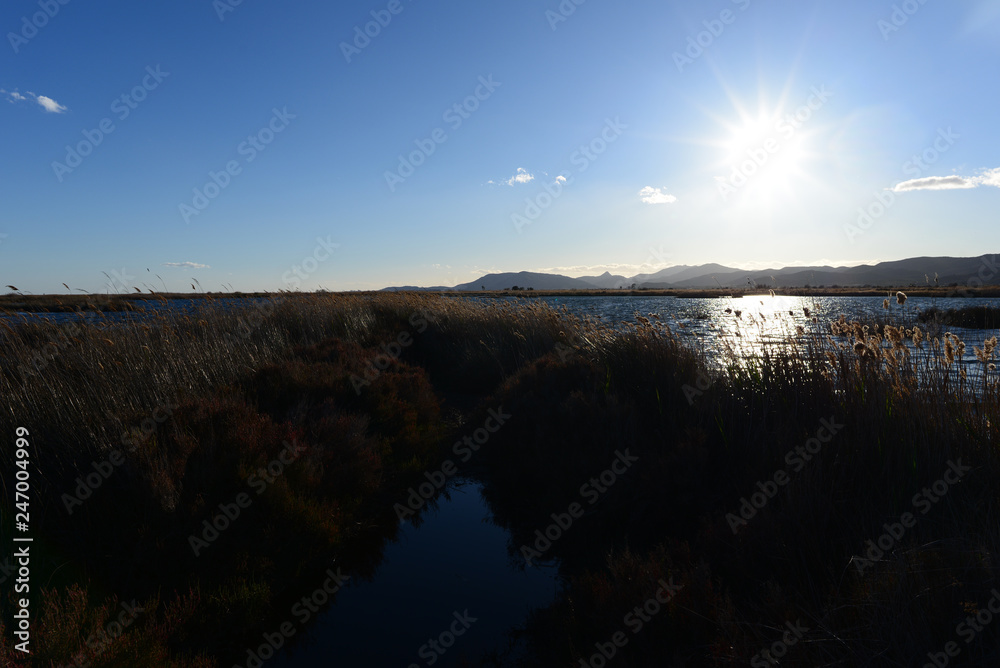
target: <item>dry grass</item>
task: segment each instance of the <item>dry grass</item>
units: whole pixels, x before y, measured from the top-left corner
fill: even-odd
[[[952,335],[930,339],[920,327],[819,321],[769,345],[751,345],[758,323],[730,315],[743,343],[700,350],[656,316],[616,328],[554,310],[542,303],[463,300],[439,295],[382,294],[287,296],[237,308],[205,298],[194,312],[178,317],[157,314],[143,321],[0,325],[0,433],[29,426],[35,463],[33,525],[47,545],[33,575],[47,584],[36,629],[40,660],[60,662],[107,618],[119,599],[137,598],[150,612],[92,665],[214,665],[239,655],[244,638],[265,627],[271,612],[323,557],[353,541],[352,527],[377,519],[388,527],[395,493],[436,462],[451,430],[498,402],[514,417],[477,458],[496,519],[511,530],[513,553],[579,495],[579,485],[607,467],[618,448],[629,448],[642,461],[552,547],[569,587],[550,609],[535,613],[527,631],[536,665],[574,665],[622,627],[622,615],[644,601],[658,578],[674,576],[685,588],[668,610],[630,639],[619,665],[743,665],[780,635],[780,626],[800,618],[812,631],[787,659],[789,665],[905,665],[955,639],[955,627],[973,606],[985,606],[1000,566],[1000,460],[996,453],[1000,412],[995,339],[975,351],[976,362],[961,361],[965,344]],[[305,445],[304,464],[290,469],[232,530],[198,560],[188,550],[187,536],[215,506],[240,490],[247,474],[276,456],[289,439]],[[957,457],[974,468],[882,558],[861,574],[853,565],[869,539],[877,539]],[[832,440],[735,535],[726,517],[786,464],[787,453],[816,435],[824,419],[843,425]],[[127,462],[71,517],[59,500],[76,476],[114,449],[124,449]],[[988,666],[1000,655],[1000,626],[987,628],[960,659]],[[403,333],[412,340],[373,377],[373,368]],[[381,544],[349,565],[355,573],[372,573]],[[150,420],[165,400],[172,404],[169,420]],[[13,466],[9,449],[0,452],[5,483]],[[0,656],[12,661],[7,629]],[[9,488],[1,506],[7,522]]]

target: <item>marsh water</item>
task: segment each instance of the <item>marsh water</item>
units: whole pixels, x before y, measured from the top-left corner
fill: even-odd
[[[1000,307],[1000,299],[972,298],[911,297],[901,307],[891,298],[889,310],[883,308],[883,297],[801,297],[767,294],[740,297],[698,298],[627,296],[497,297],[466,297],[487,303],[500,299],[507,301],[542,301],[556,308],[565,308],[570,314],[600,318],[610,325],[619,326],[624,322],[634,323],[636,314],[644,316],[655,314],[676,327],[676,331],[704,341],[710,347],[716,341],[733,338],[738,328],[742,337],[750,342],[756,339],[766,340],[786,336],[798,325],[813,329],[812,317],[817,317],[826,334],[830,331],[825,325],[843,314],[850,320],[892,319],[909,324],[915,322],[917,313],[930,308]],[[176,299],[165,302],[158,300],[137,300],[134,304],[145,311],[58,313],[22,313],[0,314],[0,320],[13,321],[45,320],[55,322],[113,323],[150,318],[161,315],[194,315],[207,303],[200,300]],[[255,303],[254,298],[223,298],[214,299],[212,304],[236,307]],[[952,329],[957,333],[961,330],[972,342],[981,338],[983,331]]]
[[[422,510],[418,524],[404,520],[394,540],[385,547],[382,559],[368,580],[350,580],[332,603],[295,630],[295,636],[264,664],[271,666],[425,666],[477,665],[490,652],[508,647],[511,630],[524,625],[532,608],[546,608],[556,595],[560,585],[557,564],[527,569],[511,554],[510,533],[495,524],[476,481],[455,480],[431,506]],[[731,346],[749,357],[769,343],[787,341],[797,336],[797,326],[807,333],[829,334],[829,323],[843,314],[850,320],[872,321],[887,318],[912,325],[918,311],[936,307],[942,310],[972,306],[1000,307],[1000,299],[910,298],[901,306],[893,302],[888,312],[883,306],[883,297],[794,297],[766,295],[715,299],[627,296],[535,297],[577,316],[598,319],[616,328],[635,322],[636,315],[661,318],[675,331],[709,353]],[[20,314],[12,318],[111,323],[150,315],[137,313],[61,314]],[[975,367],[972,348],[997,331],[949,328],[968,344],[962,364]],[[179,300],[167,303],[149,301],[150,313],[189,314],[200,308],[197,301]],[[945,330],[931,328],[929,334],[940,337]]]
[[[277,667],[306,666],[454,666],[464,659],[477,666],[484,655],[507,646],[509,630],[524,623],[531,607],[545,608],[554,598],[559,584],[555,565],[524,568],[522,560],[508,556],[508,532],[494,524],[477,482],[462,479],[454,482],[430,509],[423,509],[419,527],[405,520],[395,541],[385,549],[383,558],[371,580],[350,582],[338,593],[335,602],[293,638],[295,642],[278,653],[267,665]]]

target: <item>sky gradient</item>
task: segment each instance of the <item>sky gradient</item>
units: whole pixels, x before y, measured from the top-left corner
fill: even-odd
[[[610,271],[628,276],[673,265],[715,262],[748,269],[803,264],[856,264],[924,255],[974,256],[996,251],[996,212],[1000,203],[1000,137],[996,131],[1000,0],[806,2],[746,0],[708,2],[540,0],[508,3],[402,0],[342,3],[210,0],[188,3],[57,0],[9,1],[0,8],[0,123],[3,129],[0,193],[0,283],[38,294],[85,291],[190,290],[194,278],[206,290],[357,290],[399,285],[457,285],[497,271],[550,271],[574,276]]]

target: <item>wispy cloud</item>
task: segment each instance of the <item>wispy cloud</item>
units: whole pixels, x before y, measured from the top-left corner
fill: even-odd
[[[977,179],[979,184],[991,186],[1000,188],[1000,168],[993,168],[995,169],[985,170]]]
[[[530,182],[535,179],[535,176],[523,168],[518,167],[514,175],[508,179],[505,179],[498,182],[493,180],[488,181],[489,184],[494,185],[501,185],[514,186],[520,184],[525,184]]]
[[[627,277],[640,273],[648,269],[648,265],[644,264],[620,263],[613,263],[609,264],[560,266],[539,268],[530,270],[534,272],[560,274],[573,277],[602,275],[605,271],[615,275],[621,275]]]
[[[891,188],[895,192],[904,192],[918,190],[938,190],[971,189],[983,186],[1000,187],[1000,168],[985,170],[979,175],[971,177],[953,176],[938,176],[915,179],[900,183]]]
[[[47,111],[53,113],[64,113],[67,109],[65,106],[61,105],[54,100],[44,95],[40,95],[35,98],[38,104],[39,104]]]
[[[902,192],[916,190],[937,190],[968,189],[975,188],[976,184],[972,180],[958,176],[950,176],[946,177],[929,177],[910,180],[898,184],[891,189],[896,192]]]
[[[64,113],[68,108],[60,104],[48,96],[42,95],[36,95],[31,92],[22,94],[17,91],[7,91],[0,88],[0,94],[5,95],[10,103],[26,101],[31,101],[36,103],[42,107],[46,112],[53,113]]]
[[[642,202],[648,204],[672,204],[678,200],[675,196],[665,193],[662,188],[655,188],[647,186],[638,192]]]
[[[208,265],[191,262],[166,262],[161,266],[180,268],[207,269],[212,267]]]

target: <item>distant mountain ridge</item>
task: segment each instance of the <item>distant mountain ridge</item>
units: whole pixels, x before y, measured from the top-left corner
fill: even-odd
[[[901,286],[917,286],[936,285],[947,286],[953,284],[966,285],[975,277],[986,285],[1000,285],[1000,258],[996,254],[968,258],[944,257],[921,257],[849,267],[799,266],[749,271],[712,263],[697,266],[681,265],[666,268],[652,274],[640,274],[630,277],[614,275],[609,272],[597,276],[569,277],[565,275],[522,271],[488,274],[474,281],[451,287],[390,287],[386,291],[454,291],[505,290],[515,287],[539,290],[570,290],[617,289],[630,287],[668,289],[699,288],[740,288],[751,286],[770,288],[793,287],[862,287],[886,285]]]

